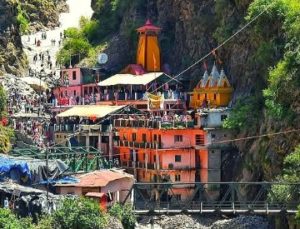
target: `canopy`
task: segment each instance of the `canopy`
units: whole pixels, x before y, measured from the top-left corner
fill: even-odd
[[[91,117],[101,118],[104,117],[109,114],[121,109],[126,106],[117,106],[99,105],[85,105],[81,106],[75,106],[72,108],[68,110],[57,115],[59,117],[84,117],[88,118]]]
[[[22,77],[24,78],[19,78],[24,82],[25,82],[30,85],[33,89],[38,90],[44,90],[48,88],[46,83],[43,81],[37,78],[33,77]]]
[[[123,85],[146,85],[151,82],[158,78],[164,74],[163,72],[153,72],[151,73],[147,73],[142,75],[122,74],[117,74],[103,81],[98,84],[100,86],[104,86]]]

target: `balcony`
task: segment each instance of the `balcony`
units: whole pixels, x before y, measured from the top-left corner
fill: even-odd
[[[160,167],[161,170],[191,170],[195,169],[195,165],[178,165],[171,163],[166,166],[168,167],[164,166]]]
[[[54,124],[54,132],[77,132],[79,129],[79,124]]]
[[[89,125],[71,124],[54,124],[54,132],[79,132],[77,131],[83,132],[94,133],[98,133],[102,132],[102,128],[101,125]],[[107,129],[106,127],[105,131]]]
[[[135,168],[140,169],[144,169],[155,170],[161,168],[162,164],[160,162],[159,167],[158,167],[156,163],[147,163],[147,167],[146,164],[144,162],[140,162],[136,161],[137,162],[131,161],[123,161],[122,160],[121,165],[123,168],[128,168],[132,169]]]
[[[170,121],[148,120],[139,120],[121,119],[117,119],[119,120],[114,120],[114,127],[118,128],[123,127],[143,128],[163,129],[181,129],[194,128],[194,121],[174,121],[176,120]]]
[[[125,140],[120,140],[118,141],[117,142],[117,147],[126,147],[133,148],[146,149],[144,148],[151,149],[161,149],[162,147],[163,146],[159,143],[155,142],[150,143],[148,142],[141,142],[143,143],[129,141]]]

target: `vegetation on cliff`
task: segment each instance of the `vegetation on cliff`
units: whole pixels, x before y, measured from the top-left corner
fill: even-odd
[[[59,14],[67,9],[67,7],[64,0],[28,0],[24,1],[16,0],[10,0],[12,4],[16,6],[17,10],[17,23],[19,24],[21,33],[24,34],[28,33],[32,31],[38,31],[42,29],[58,26],[59,22]]]
[[[10,151],[11,147],[11,140],[14,136],[14,131],[10,127],[4,126],[0,123],[0,153],[7,153]],[[2,86],[0,86],[0,119],[5,119],[6,115],[7,117],[6,110],[6,102],[7,104],[6,96],[5,92]]]

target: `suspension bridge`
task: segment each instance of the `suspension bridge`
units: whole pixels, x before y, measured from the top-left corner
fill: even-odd
[[[277,214],[281,213],[294,214],[297,212],[297,208],[300,204],[300,183],[287,183],[265,182],[211,182],[205,183],[195,182],[193,183],[135,183],[131,189],[124,202],[128,201],[130,197],[134,205],[136,214],[179,214],[183,213],[196,214],[218,213],[227,214],[245,214],[249,213],[258,214]],[[178,198],[177,189],[185,189],[189,194],[187,198],[183,199]],[[284,190],[287,190],[294,195],[289,196],[284,196]]]

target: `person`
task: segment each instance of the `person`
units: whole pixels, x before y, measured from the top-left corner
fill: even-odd
[[[9,201],[7,196],[4,201],[4,208],[9,208]]]
[[[201,107],[203,108],[207,108],[208,106],[208,102],[206,98],[205,98],[202,103]]]

